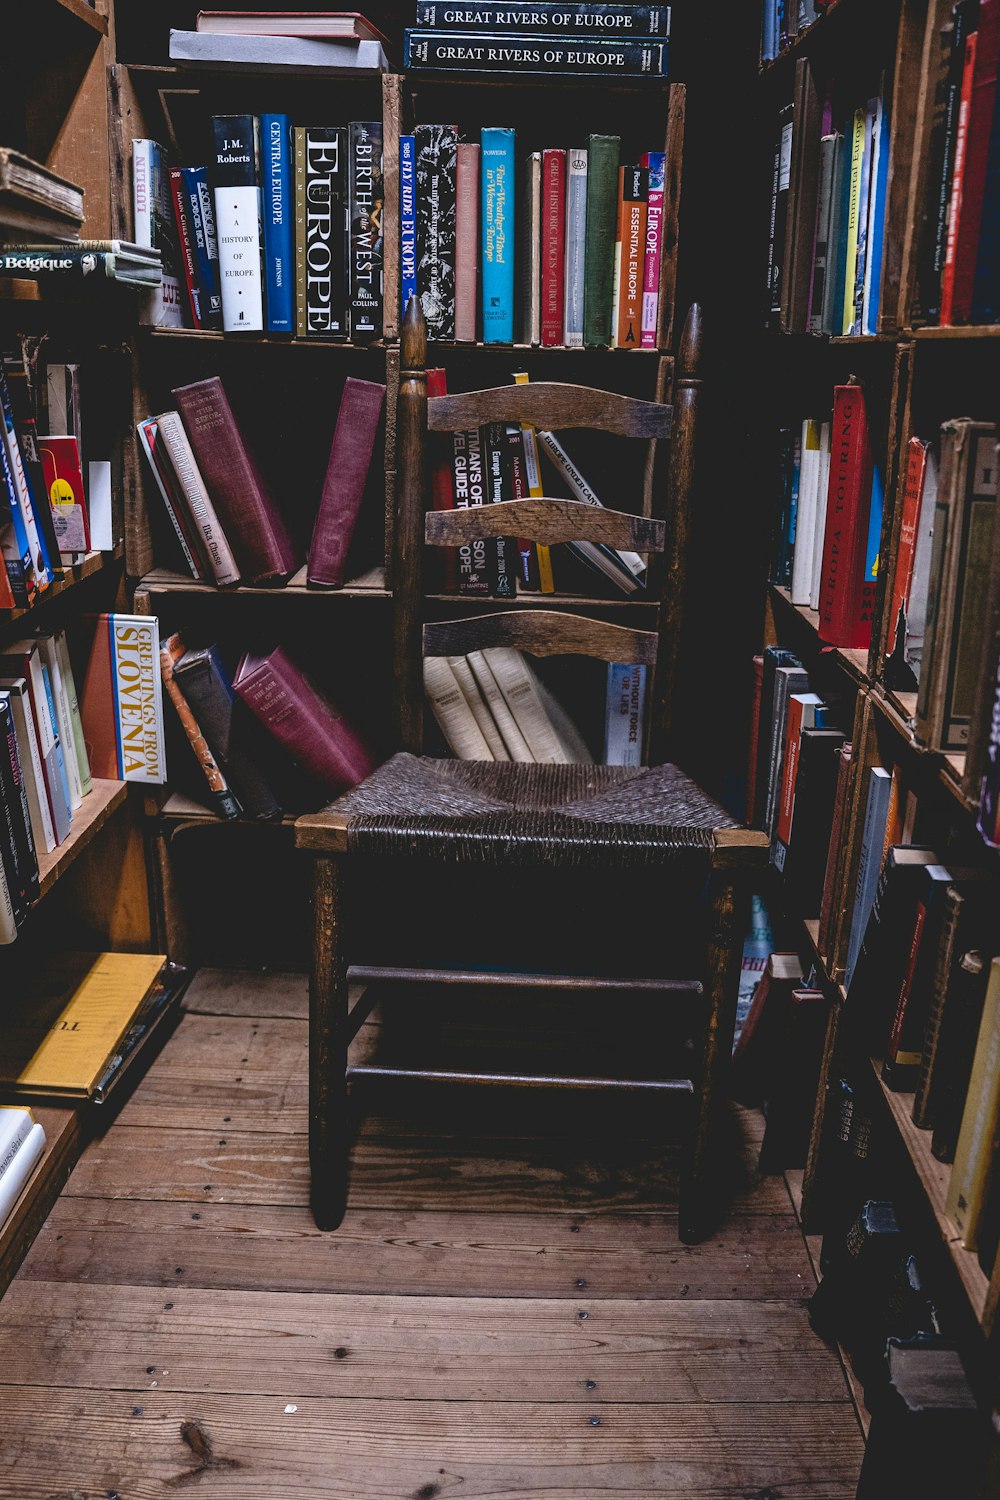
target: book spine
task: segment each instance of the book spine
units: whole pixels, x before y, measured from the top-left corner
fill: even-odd
[[[836,386],[832,443],[832,458],[827,501],[820,601],[820,631],[824,640],[843,647],[866,648],[872,623],[863,614],[862,572],[863,568],[862,538],[866,538],[872,476],[865,398],[860,385]]]
[[[616,224],[613,254],[611,322],[611,348],[616,347],[621,283],[621,265],[625,185],[626,167],[619,166],[617,176]]]
[[[263,730],[235,693],[217,647],[204,651],[188,652],[174,664],[175,675],[215,758],[224,768],[229,783],[247,815],[256,819],[271,821],[281,816],[282,807],[262,769],[268,744]]]
[[[417,295],[416,202],[415,138],[411,135],[402,135],[400,139],[400,172],[399,193],[400,241],[401,317],[405,315],[410,298]]]
[[[521,238],[521,306],[520,339],[523,344],[537,347],[541,341],[542,209],[542,153],[532,151],[525,162],[520,228]]]
[[[452,510],[456,505],[455,480],[451,459],[456,453],[452,434],[441,434],[436,436],[431,458],[431,489],[433,510]],[[452,546],[432,549],[439,558],[443,591],[451,593],[458,592],[458,549]],[[427,394],[429,399],[447,395],[446,371],[442,368],[428,368],[427,373]]]
[[[899,537],[892,580],[888,624],[887,650],[890,655],[902,644],[900,632],[905,629],[905,611],[911,587],[918,526],[927,464],[928,443],[913,436],[908,442]]]
[[[885,251],[885,219],[888,185],[889,145],[891,125],[888,100],[879,98],[873,138],[873,157],[861,332],[874,337],[878,332],[881,301],[881,289]]]
[[[349,221],[350,225],[350,333],[353,341],[363,343],[381,337],[383,296],[382,214],[384,201],[382,121],[352,122],[349,127],[350,177]]]
[[[862,179],[864,170],[866,140],[870,135],[868,118],[862,106],[856,110],[853,117],[848,175],[846,224],[846,253],[842,269],[843,291],[843,311],[838,333],[845,336],[851,334],[854,321],[854,305],[862,200]]]
[[[0,539],[2,543],[6,577],[16,607],[26,608],[36,596],[36,585],[32,560],[4,440],[0,433],[0,515],[5,513],[5,522],[0,528]]]
[[[0,1180],[5,1176],[15,1160],[21,1148],[29,1138],[35,1122],[30,1109],[6,1107],[0,1110],[0,1133],[2,1133],[2,1147],[0,1147]]]
[[[538,428],[537,438],[549,459],[565,481],[575,499],[592,506],[601,507],[601,501],[555,434]],[[629,550],[615,551],[609,548],[608,552],[618,561],[621,569],[631,575],[634,580],[643,580],[646,570],[645,563],[639,554]]]
[[[24,678],[5,679],[9,685],[17,739],[25,774],[32,828],[36,846],[51,854],[56,847],[56,838],[49,805],[39,744],[31,704],[29,687]]]
[[[978,1032],[981,1022],[989,974],[989,948],[968,947],[963,935],[956,962],[949,978],[937,1054],[931,1076],[931,1104],[933,1128],[931,1151],[937,1160],[950,1163],[954,1158],[971,1076]]]
[[[466,656],[449,656],[447,660],[492,756],[494,760],[509,761],[510,756],[490,709],[480,690]]]
[[[263,224],[267,327],[269,334],[295,334],[294,205],[294,187],[291,148],[292,123],[288,114],[262,114],[260,123],[263,176]]]
[[[234,681],[236,691],[276,741],[289,751],[306,771],[331,792],[358,784],[372,769],[370,758],[352,728],[280,647],[264,657],[243,660]]]
[[[997,508],[996,429],[991,425],[984,434],[980,429],[971,440],[972,451],[967,467],[965,501],[954,539],[956,554],[951,570],[955,579],[951,607],[952,624],[945,663],[944,694],[940,739],[934,747],[949,751],[966,751],[973,708],[982,686],[978,675],[985,622],[984,611],[988,593],[993,532]]]
[[[311,584],[339,588],[344,583],[350,546],[360,512],[385,399],[385,387],[377,383],[347,377],[344,384],[321,497],[309,551],[308,579]]]
[[[347,297],[348,180],[346,128],[337,126],[312,126],[295,128],[296,280],[296,329],[299,337],[345,340],[348,332]]]
[[[943,923],[935,957],[932,993],[912,1109],[913,1122],[921,1129],[929,1128],[933,1123],[931,1112],[932,1078],[938,1061],[938,1050],[950,976],[954,958],[963,897],[953,886],[946,893]]]
[[[505,424],[498,422],[488,424],[481,429],[481,440],[488,502],[500,503],[513,497],[511,493],[510,459]],[[516,596],[519,565],[518,551],[515,539],[511,537],[488,537],[487,542],[487,563],[492,597],[509,598]]]
[[[567,152],[566,175],[564,308],[563,342],[570,347],[579,347],[583,345],[588,155],[586,149],[570,148]]]
[[[604,765],[638,766],[642,765],[647,667],[636,664],[612,664],[608,664],[604,751]]]
[[[501,32],[489,34],[409,28],[404,33],[404,68],[414,71],[514,72],[527,75],[595,77],[667,77],[668,45],[665,41],[634,41],[606,37],[597,42],[585,37],[539,37],[510,35]]]
[[[68,722],[79,773],[81,794],[84,798],[92,792],[92,779],[80,715],[78,696],[65,630],[60,630],[54,636],[54,649],[65,696]]]
[[[37,517],[36,505],[46,502],[46,497],[35,498],[30,485],[15,425],[13,409],[5,375],[0,367],[0,442],[5,448],[7,461],[29,555],[26,580],[29,584],[29,593],[40,593],[47,589],[53,578],[51,563]]]
[[[972,309],[975,273],[983,216],[984,200],[1000,51],[1000,0],[980,0],[972,99],[968,122],[960,221],[955,249],[952,297],[952,322],[968,323]]]
[[[146,418],[136,425],[138,436],[186,563],[195,581],[204,581],[207,575],[202,562],[202,544],[185,509],[184,500],[176,474],[165,452],[165,445],[159,432],[159,425],[154,418]],[[208,573],[214,572],[208,564]]]
[[[830,236],[835,178],[835,161],[840,137],[834,133],[823,137],[820,146],[820,167],[817,194],[817,217],[807,330],[812,333],[823,332],[823,312],[829,261]]]
[[[196,283],[198,287],[203,328],[222,329],[222,304],[219,277],[218,245],[211,193],[208,186],[206,168],[181,168],[183,187],[193,244]]]
[[[946,251],[947,223],[953,175],[955,139],[963,70],[966,28],[963,6],[955,5],[948,21],[940,30],[937,59],[938,79],[928,165],[928,205],[920,244],[916,295],[910,313],[912,324],[936,323],[940,309],[941,275]]]
[[[213,146],[212,175],[216,225],[218,235],[220,278],[224,329],[228,332],[260,332],[264,329],[260,182],[259,173],[258,122],[252,114],[212,117]]]
[[[453,462],[454,502],[456,509],[486,504],[483,469],[483,459],[479,428],[466,431],[456,431],[453,435]],[[487,564],[487,547],[484,539],[478,538],[457,548],[459,593],[468,595],[487,596],[491,593]]]
[[[3,795],[9,803],[7,820],[12,836],[11,851],[13,855],[11,889],[21,900],[26,908],[38,898],[40,891],[37,856],[32,830],[28,797],[15,728],[14,718],[9,691],[0,692],[0,780],[3,784]]]
[[[479,247],[479,182],[480,146],[475,143],[459,143],[457,148],[456,193],[455,303],[455,339],[459,342],[476,342]]]
[[[194,246],[194,240],[189,208],[184,186],[182,170],[178,168],[169,168],[171,199],[180,248],[191,326],[197,330],[203,328],[201,290],[198,282]]]
[[[224,773],[216,761],[176,678],[174,671],[175,662],[183,653],[183,644],[176,634],[161,643],[159,658],[163,687],[178,716],[179,720],[206,782],[214,808],[223,819],[231,820],[240,816],[242,809],[238,800],[228,784]]]
[[[663,219],[665,200],[665,154],[661,152],[649,152],[642,157],[642,164],[648,169],[648,194],[643,276],[640,347],[645,348],[657,348],[660,272],[662,257]]]
[[[156,442],[163,443],[190,514],[203,542],[216,584],[221,587],[240,582],[240,571],[197,464],[179,413],[162,413],[156,420]],[[183,529],[177,525],[178,536],[183,537]],[[173,516],[173,508],[168,502],[168,508]]]
[[[975,1053],[970,1083],[944,1210],[957,1226],[965,1249],[975,1249],[996,1132],[1000,1095],[1000,960],[994,958]]]
[[[543,346],[557,346],[563,343],[566,188],[566,150],[548,149],[542,153],[542,243],[541,342]]]
[[[540,499],[544,494],[541,476],[537,437],[534,426],[522,422],[521,427],[525,475],[528,497]],[[536,542],[532,544],[538,571],[538,587],[542,593],[554,593],[554,583],[550,547]],[[516,384],[528,383],[528,372],[516,372],[513,378]]]
[[[974,87],[978,33],[972,30],[965,41],[964,61],[955,132],[955,144],[950,197],[941,280],[939,324],[944,327],[954,322],[955,270],[963,202],[965,171],[970,120]]]
[[[509,424],[504,427],[510,480],[510,498],[516,500],[530,498],[526,467],[524,435],[520,426],[516,424]],[[517,537],[519,587],[535,593],[540,587],[536,544],[531,539]]]
[[[853,288],[847,287],[848,310],[845,315],[846,333],[857,337],[863,330],[862,324],[864,301],[864,290],[867,274],[869,251],[868,237],[869,217],[876,136],[877,100],[870,100],[865,108],[865,131],[858,199],[857,248],[854,267]]]
[[[47,732],[51,745],[51,755],[46,757],[45,766],[58,842],[63,842],[70,832],[72,816],[68,774],[59,729],[51,682],[47,666],[39,658],[37,665],[40,687],[38,700],[47,723]],[[88,735],[88,745],[93,743]],[[31,668],[36,669],[34,661]]]
[[[613,269],[616,220],[618,163],[620,140],[618,136],[590,135],[588,143],[584,284],[584,344],[591,346],[610,346],[612,331]]]
[[[629,5],[614,3],[593,3],[589,0],[570,9],[554,0],[544,0],[513,16],[509,8],[495,5],[477,6],[457,6],[437,0],[420,0],[416,8],[415,25],[419,28],[458,30],[478,32],[501,31],[515,23],[520,32],[551,36],[574,30],[589,33],[595,40],[626,36],[668,39],[670,32],[671,6],[662,5]]]
[[[488,761],[494,758],[465,696],[460,687],[447,657],[425,656],[423,660],[423,680],[425,696],[447,744],[455,757],[463,760]]]
[[[783,291],[786,274],[788,207],[791,184],[792,154],[794,135],[794,107],[789,103],[779,114],[776,156],[776,176],[773,187],[772,228],[771,238],[773,245],[770,255],[770,295],[767,323],[768,328],[780,328]]]
[[[109,636],[115,723],[120,773],[124,780],[163,785],[166,777],[161,675],[159,668],[159,638],[157,617],[113,614],[105,617]]]
[[[485,343],[513,343],[514,309],[514,254],[516,226],[515,205],[515,132],[511,129],[500,127],[486,127],[481,130],[481,203],[483,339]]]
[[[619,268],[617,325],[614,331],[614,347],[629,349],[641,347],[642,295],[648,201],[648,168],[629,166],[622,170],[621,246]]]
[[[451,125],[418,125],[414,133],[416,156],[416,251],[417,287],[426,320],[428,337],[433,340],[449,341],[455,338],[455,253],[457,202],[457,129]]]
[[[61,665],[56,652],[53,636],[43,635],[39,637],[39,648],[47,669],[52,690],[59,735],[62,746],[68,781],[71,809],[75,813],[82,804],[83,791],[66,691],[62,678]]]

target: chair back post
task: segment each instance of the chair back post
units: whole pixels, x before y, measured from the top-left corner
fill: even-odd
[[[687,558],[690,536],[691,505],[696,473],[696,441],[702,382],[700,371],[703,349],[702,308],[696,303],[689,309],[680,343],[673,395],[674,421],[668,468],[668,532],[662,567],[662,587],[658,626],[659,643],[651,697],[648,762],[654,765],[670,758],[673,723],[673,701],[681,649],[687,590]]]
[[[399,748],[418,754],[422,751],[424,713],[421,645],[423,537],[426,500],[426,434],[427,428],[426,325],[420,301],[411,295],[404,315],[401,331],[401,364],[397,411],[397,482],[392,575],[394,602],[395,726]]]

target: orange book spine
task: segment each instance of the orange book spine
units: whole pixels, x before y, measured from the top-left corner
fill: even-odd
[[[620,169],[619,227],[618,234],[620,245],[616,251],[618,278],[616,298],[615,346],[628,349],[640,347],[645,248],[648,205],[648,167],[627,166]]]

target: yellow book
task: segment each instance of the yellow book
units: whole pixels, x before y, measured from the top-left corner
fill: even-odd
[[[965,1249],[976,1249],[980,1221],[1000,1119],[1000,958],[993,958],[989,981],[945,1207],[960,1233]]]
[[[541,498],[544,493],[541,481],[540,466],[535,428],[531,425],[524,423],[522,429],[525,459],[525,472],[530,498]],[[540,593],[554,593],[554,581],[549,547],[535,542],[538,567]],[[528,383],[529,377],[526,372],[518,372],[513,376],[515,383],[521,384]]]
[[[842,335],[848,335],[854,322],[855,290],[861,205],[861,190],[867,121],[865,108],[858,108],[854,114],[851,150],[846,257],[844,270],[845,286]]]
[[[22,996],[0,1020],[0,1087],[22,1093],[89,1098],[166,960],[163,955],[104,953],[66,953],[53,957],[34,978],[29,996]]]

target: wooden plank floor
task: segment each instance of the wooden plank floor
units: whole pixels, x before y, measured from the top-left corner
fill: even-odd
[[[155,1500],[185,1493],[206,1500],[609,1500],[613,1496],[714,1500],[853,1500],[863,1446],[839,1360],[810,1333],[803,1303],[815,1283],[783,1178],[754,1178],[755,1116],[734,1116],[731,1215],[710,1242],[685,1248],[676,1239],[674,1163],[646,1106],[597,1105],[590,1097],[573,1114],[547,1115],[547,1105],[450,1092],[371,1097],[354,1152],[349,1215],[336,1235],[317,1234],[307,1208],[305,983],[300,977],[201,973],[190,990],[186,1017],[108,1131],[89,1146],[0,1306],[3,1425],[0,1500]],[[360,1051],[379,1044],[377,1019],[359,1038]]]

